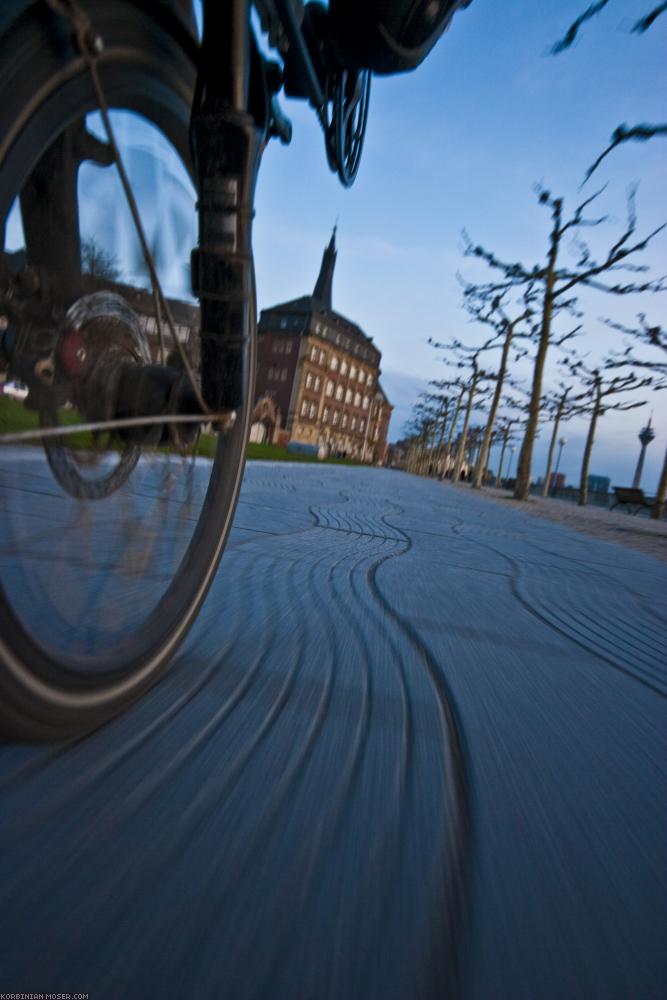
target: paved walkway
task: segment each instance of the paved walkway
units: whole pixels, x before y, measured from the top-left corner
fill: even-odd
[[[415,998],[662,1000],[667,993],[664,940],[667,886],[664,849],[667,662],[666,568],[648,556],[582,535],[467,491],[382,470],[250,464],[230,545],[194,632],[164,682],[124,717],[86,741],[65,748],[2,747],[0,785],[4,808],[0,838],[0,992],[88,992],[92,1000],[142,997],[302,1000],[411,1000]]]

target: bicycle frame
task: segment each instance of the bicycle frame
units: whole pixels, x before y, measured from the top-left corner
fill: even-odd
[[[253,197],[261,155],[270,135],[280,133],[275,123],[277,108],[271,105],[267,63],[260,55],[250,28],[250,0],[233,0],[221,5],[218,0],[204,0],[204,19],[198,94],[204,96],[200,107],[192,108],[192,142],[199,196],[199,245],[192,255],[192,286],[201,303],[202,389],[206,404],[215,412],[235,409],[242,403],[243,370],[252,288],[251,222]],[[278,20],[289,43],[290,74],[319,113],[326,102],[324,92],[291,0],[275,0],[267,16]]]

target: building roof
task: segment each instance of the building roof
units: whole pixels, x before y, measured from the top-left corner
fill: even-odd
[[[265,326],[289,314],[290,322],[277,324],[278,330],[290,334],[297,332],[304,334],[313,333],[311,318],[322,321],[324,327],[328,324],[337,331],[351,336],[366,348],[370,348],[379,365],[381,353],[367,334],[356,324],[335,310],[332,305],[333,277],[337,255],[336,242],[336,227],[334,227],[330,241],[323,254],[320,270],[312,294],[283,302],[262,310],[260,323]],[[323,338],[328,339],[323,332]]]
[[[334,226],[329,244],[323,254],[320,272],[315,285],[312,298],[319,301],[322,305],[322,309],[332,311],[332,292],[333,276],[337,254],[335,243],[336,231],[337,226]]]

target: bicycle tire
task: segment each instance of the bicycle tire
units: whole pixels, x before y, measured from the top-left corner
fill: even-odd
[[[93,672],[76,672],[68,656],[37,641],[16,611],[4,582],[0,580],[0,730],[12,739],[59,740],[79,737],[97,728],[130,706],[159,679],[193,622],[211,584],[229,533],[242,480],[254,382],[256,330],[254,300],[251,307],[244,370],[244,403],[231,430],[219,437],[202,506],[186,551],[164,594],[137,630],[114,648],[112,657],[102,654]],[[0,102],[0,220],[5,220],[11,202],[43,152],[70,123],[96,108],[88,76],[67,27],[44,3],[29,5],[0,40],[0,62],[3,66],[3,98]],[[177,12],[164,5],[133,3],[129,0],[89,0],[84,6],[106,46],[98,68],[110,105],[143,115],[169,138],[185,165],[189,163],[188,122],[195,83],[198,44]]]

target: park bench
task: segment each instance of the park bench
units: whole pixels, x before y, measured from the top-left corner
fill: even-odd
[[[654,500],[645,496],[643,490],[638,488],[613,487],[615,501],[610,507],[611,510],[620,505],[632,508],[631,513],[636,514],[643,508],[650,510],[654,507]]]

